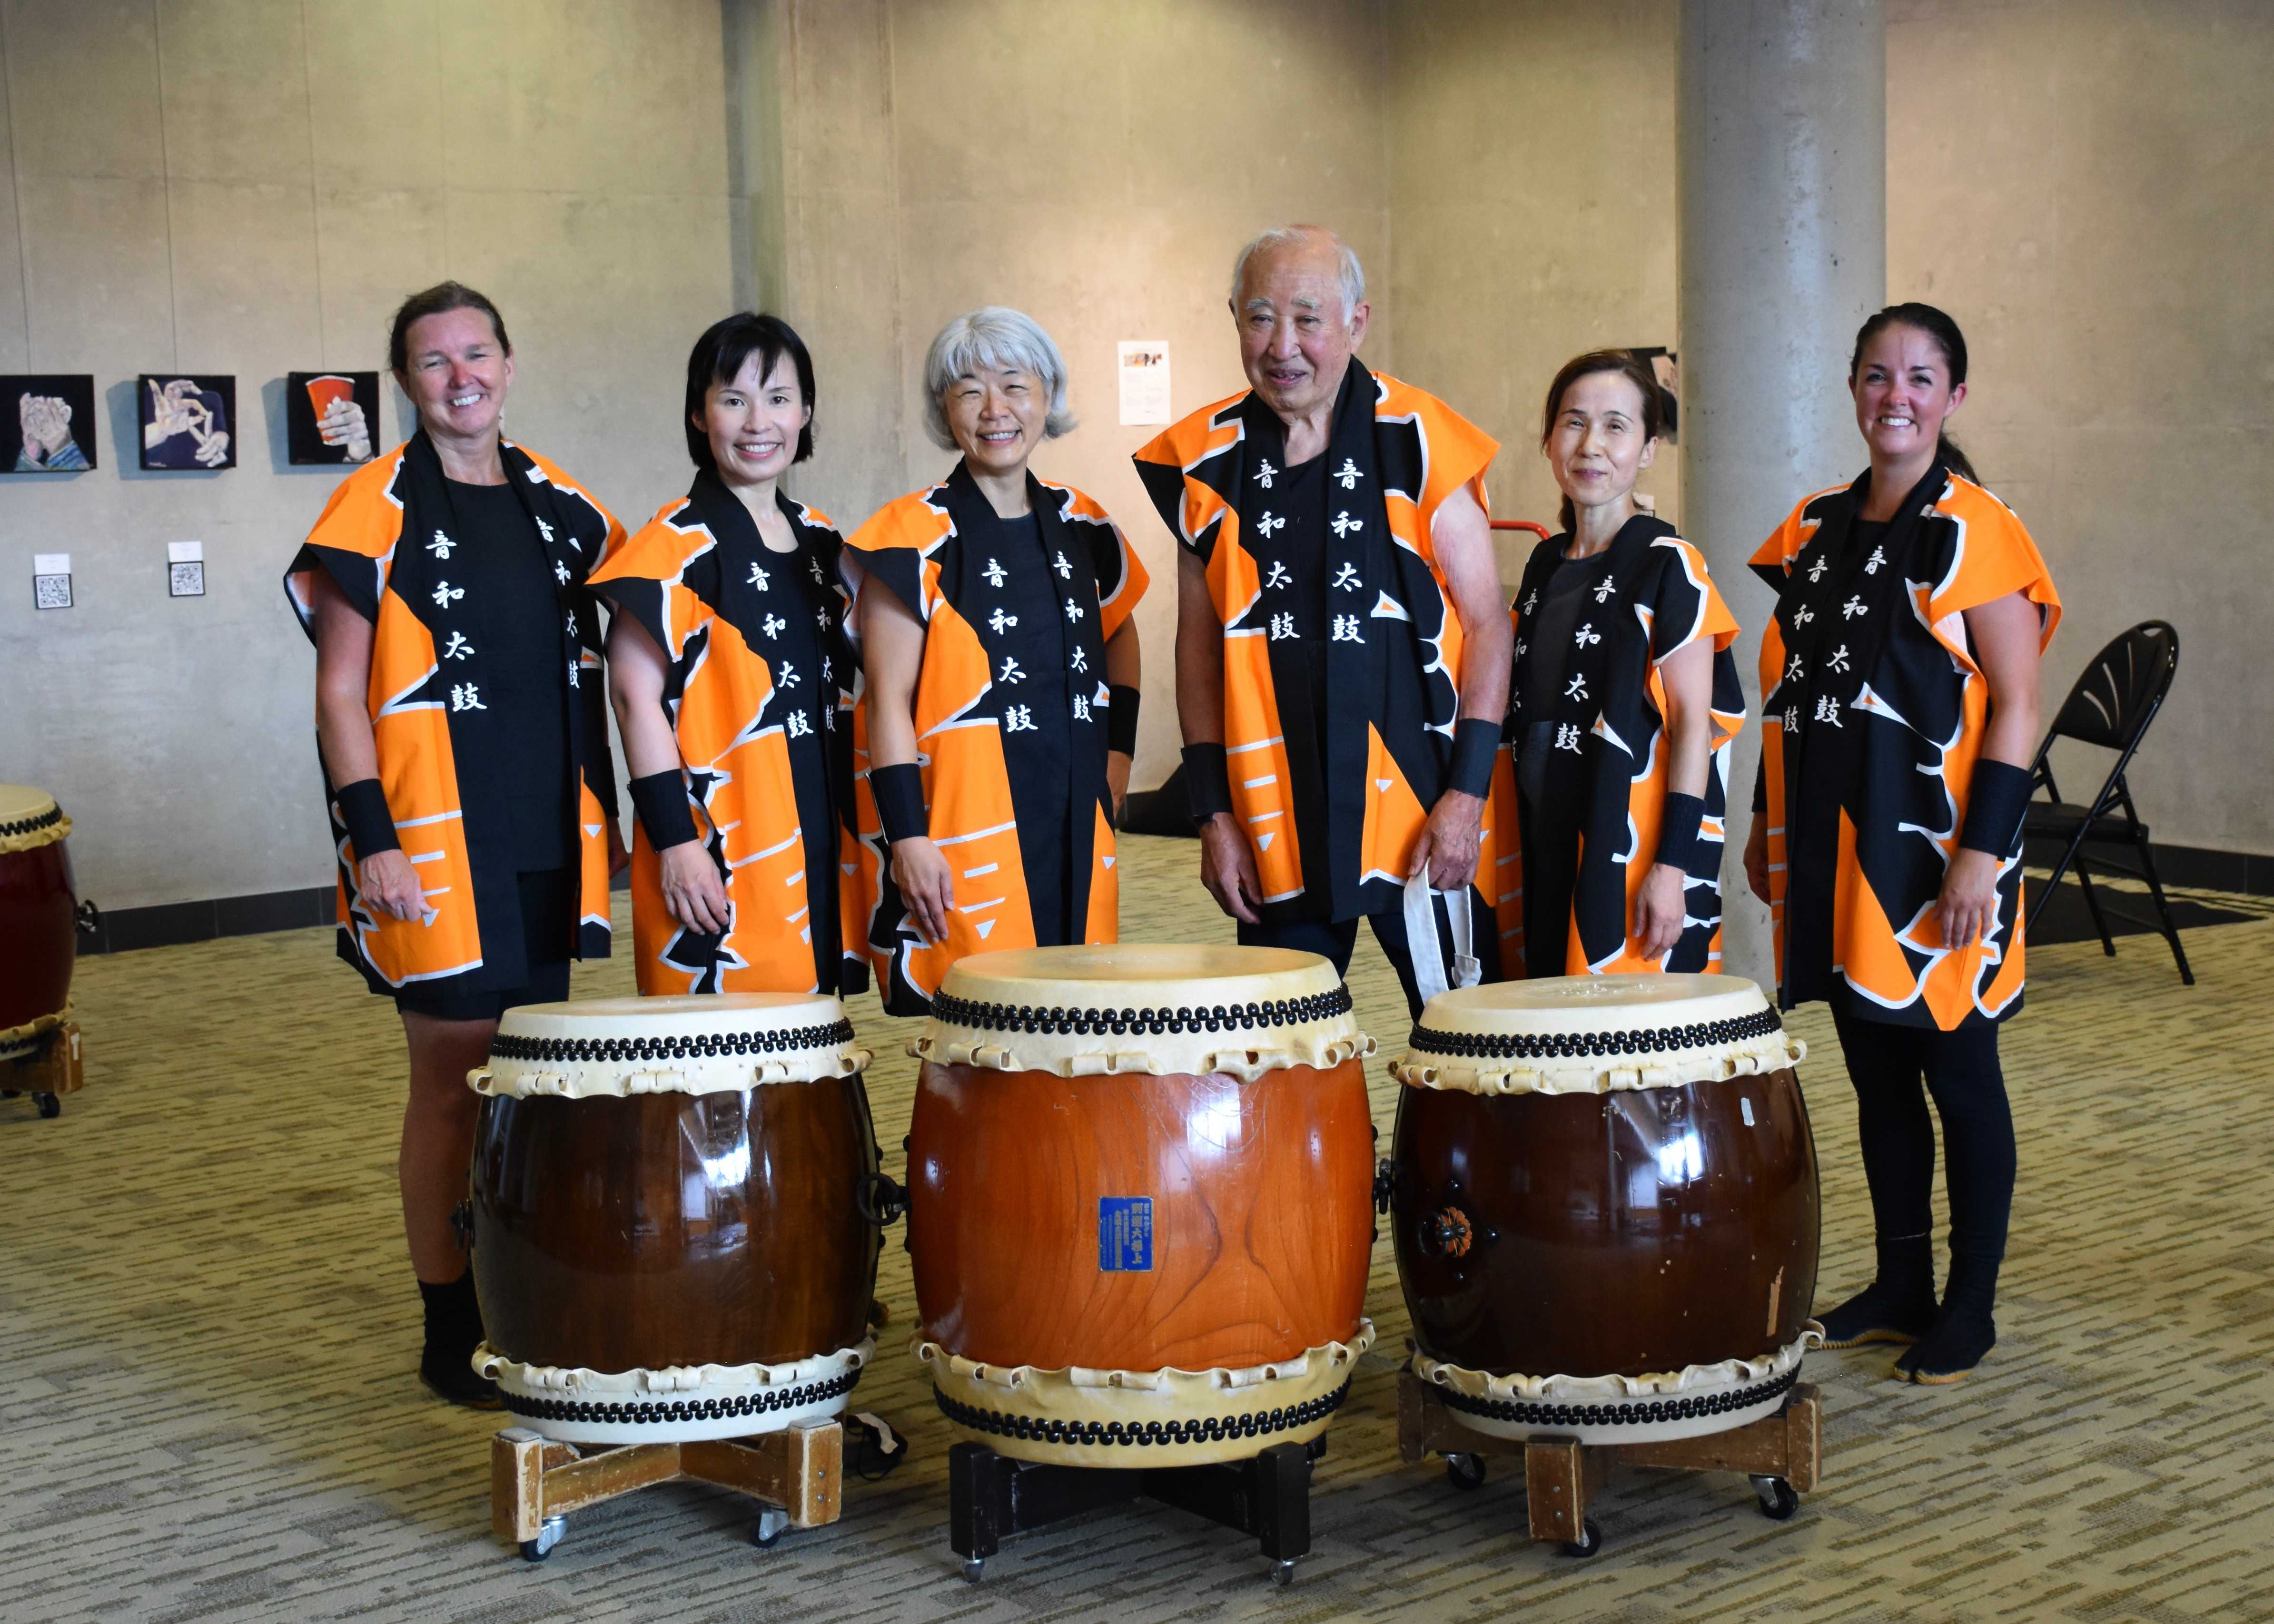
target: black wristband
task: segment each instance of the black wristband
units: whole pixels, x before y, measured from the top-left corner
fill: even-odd
[[[645,831],[651,848],[659,853],[697,838],[697,831],[688,803],[685,786],[679,770],[670,770],[629,780],[628,787],[639,824]]]
[[[1109,688],[1108,752],[1118,752],[1133,756],[1137,745],[1139,712],[1141,695],[1137,687],[1115,684]]]
[[[1696,796],[1669,793],[1664,799],[1660,826],[1654,862],[1671,865],[1688,874],[1695,859],[1705,808],[1704,800]]]
[[[1192,821],[1196,829],[1209,823],[1216,814],[1232,812],[1226,749],[1221,742],[1186,745],[1182,751]]]
[[[1985,758],[1977,760],[1972,771],[1968,804],[1958,843],[1962,847],[1984,853],[2002,861],[2014,855],[2035,781],[2031,770]]]
[[[1445,786],[1484,800],[1489,795],[1495,756],[1502,739],[1502,724],[1481,718],[1462,718],[1457,722],[1451,757]]]
[[[334,800],[358,861],[401,847],[380,781],[375,776],[343,786],[335,792]]]
[[[920,769],[915,763],[874,767],[868,776],[884,836],[889,844],[929,835],[929,823]]]

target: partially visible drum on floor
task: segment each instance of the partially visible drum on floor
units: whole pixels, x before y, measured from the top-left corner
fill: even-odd
[[[1738,1426],[1775,1410],[1795,1381],[1807,1341],[1818,1260],[1819,1207],[1812,1138],[1793,1066],[1805,1052],[1753,982],[1727,976],[1635,974],[1523,981],[1449,991],[1430,1001],[1394,1074],[1402,1083],[1390,1184],[1397,1262],[1418,1343],[1412,1367],[1471,1428],[1516,1439],[1546,1432],[1601,1445],[1693,1436]]]
[[[66,842],[72,823],[49,793],[26,786],[0,784],[0,1061],[28,1058],[47,1044],[48,1034],[67,1023],[76,947],[76,899]]]
[[[1323,1432],[1374,1331],[1363,1312],[1372,1238],[1373,1132],[1360,1060],[1374,1046],[1356,1027],[1348,991],[1326,959],[1280,950],[1124,945],[1020,950],[965,959],[949,970],[915,1052],[922,1058],[908,1153],[908,1229],[921,1321],[919,1345],[943,1411],[962,1434],[1012,1458],[1085,1466],[1175,1466],[1243,1458]]]
[[[754,994],[592,1000],[516,1007],[501,1019],[488,1065],[468,1078],[482,1099],[472,1172],[473,1271],[488,1341],[474,1357],[521,1423],[562,1441],[604,1444],[748,1436],[839,1415],[874,1346],[867,1333],[880,1236],[862,1211],[877,1159],[862,1072],[868,1062],[837,999],[825,996]]]

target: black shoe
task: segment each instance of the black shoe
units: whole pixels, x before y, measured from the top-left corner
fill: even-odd
[[[1950,1385],[1963,1380],[1998,1342],[1993,1319],[1969,1312],[1945,1312],[1939,1316],[1931,1329],[1897,1360],[1894,1370],[1898,1379],[1925,1385]]]
[[[1930,1281],[1921,1287],[1894,1287],[1877,1279],[1871,1285],[1818,1318],[1827,1349],[1842,1349],[1873,1343],[1910,1343],[1927,1335],[1935,1322],[1937,1309]]]
[[[418,1373],[423,1385],[449,1402],[477,1410],[495,1410],[504,1408],[495,1383],[474,1372],[471,1360],[486,1338],[471,1268],[456,1281],[443,1284],[419,1282],[424,1311],[424,1343]]]
[[[471,1349],[456,1358],[430,1348],[422,1356],[418,1373],[421,1382],[436,1395],[451,1403],[475,1410],[495,1411],[504,1409],[502,1398],[494,1382],[479,1375],[471,1366]]]

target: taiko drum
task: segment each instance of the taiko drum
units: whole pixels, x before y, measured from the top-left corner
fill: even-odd
[[[1543,979],[1449,991],[1430,1001],[1394,1074],[1402,1081],[1390,1184],[1397,1261],[1418,1345],[1412,1366],[1472,1428],[1512,1437],[1550,1432],[1603,1444],[1692,1436],[1737,1426],[1774,1410],[1793,1384],[1809,1340],[1820,1212],[1812,1140],[1794,1066],[1804,1052],[1753,982],[1719,975],[1619,975]]]
[[[877,1162],[862,1071],[868,1060],[833,996],[751,994],[594,1000],[512,1008],[501,1020],[488,1064],[468,1078],[481,1095],[471,1185],[475,1280],[488,1341],[474,1357],[518,1421],[553,1439],[601,1444],[748,1436],[839,1414],[874,1347],[867,1332],[880,1237],[862,1193]]]
[[[1019,950],[962,959],[949,971],[915,1051],[922,1060],[909,1141],[909,1239],[921,1321],[919,1345],[943,1411],[963,1434],[1014,1458],[1111,1468],[1238,1459],[1323,1432],[1373,1332],[1363,1312],[1372,1232],[1373,1131],[1360,1062],[1373,1045],[1356,1027],[1347,989],[1324,959],[1279,950],[1130,946]]]
[[[72,823],[48,793],[26,786],[0,784],[0,1060],[34,1054],[48,1033],[62,1026],[67,1019],[76,947],[76,898],[66,841]]]

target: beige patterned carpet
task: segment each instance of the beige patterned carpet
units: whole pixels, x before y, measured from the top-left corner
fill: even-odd
[[[2200,986],[2184,989],[2154,937],[2033,951],[2030,1007],[2007,1038],[2023,1160],[1999,1350],[1968,1385],[1926,1390],[1887,1380],[1886,1350],[1811,1357],[1828,1408],[1826,1480],[1789,1523],[1764,1521],[1742,1478],[1629,1471],[1596,1502],[1605,1552],[1576,1562],[1527,1540],[1520,1474],[1501,1468],[1476,1495],[1396,1459],[1393,1357],[1368,1355],[1314,1485],[1314,1551],[1291,1590],[1273,1591],[1250,1539],[1148,1502],[1015,1538],[969,1587],[946,1551],[945,1432],[906,1357],[882,1357],[855,1397],[906,1428],[915,1458],[885,1482],[849,1485],[843,1522],[759,1551],[747,1544],[748,1502],[688,1485],[649,1491],[579,1515],[548,1564],[527,1567],[487,1532],[488,1418],[439,1406],[414,1381],[418,1306],[396,1222],[392,1163],[403,1068],[399,1026],[312,930],[120,955],[81,966],[88,1086],[45,1122],[21,1099],[0,1106],[0,1620],[2245,1620],[2274,1615],[2274,1004],[2267,981],[2274,920],[2192,933]],[[1849,1101],[1827,1022],[1813,1011],[1797,1019],[1826,1196],[1825,1299],[1861,1282],[1870,1239]],[[1126,935],[1153,941],[1231,935],[1192,877],[1190,843],[1133,838],[1125,859]],[[870,1079],[883,1142],[897,1146],[911,1096],[906,1030],[861,999],[853,1018],[882,1057]],[[1405,1027],[1396,985],[1368,941],[1352,974],[1367,1027],[1394,1048]],[[1384,1350],[1401,1349],[1406,1326],[1385,1243],[1370,1298]],[[906,1257],[889,1242],[880,1288],[902,1335],[914,1310]],[[581,995],[630,989],[621,960],[578,975]],[[1394,1090],[1376,1067],[1374,1100],[1386,1129]]]

